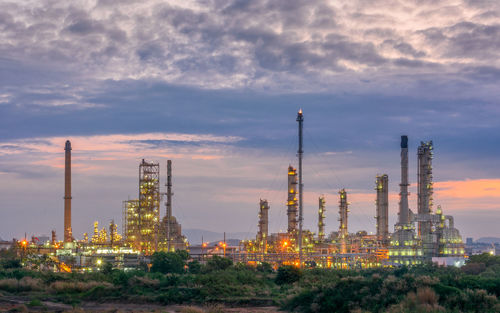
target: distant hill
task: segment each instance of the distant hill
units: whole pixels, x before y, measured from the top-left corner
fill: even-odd
[[[478,239],[477,238],[476,242],[486,243],[490,244],[494,244],[496,243],[500,244],[500,238],[496,237],[482,237]]]
[[[192,245],[201,244],[201,239],[203,235],[203,242],[218,242],[224,239],[224,232],[215,232],[206,230],[198,229],[183,229],[182,231],[183,235],[187,237],[190,244]],[[253,239],[255,236],[255,234],[241,232],[237,232],[231,233],[227,232],[226,235],[226,239],[227,243],[230,239],[244,240],[242,239]]]

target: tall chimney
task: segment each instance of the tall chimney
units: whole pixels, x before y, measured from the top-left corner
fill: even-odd
[[[299,139],[297,157],[298,155],[298,165],[299,187],[299,215],[298,219],[299,227],[298,238],[299,260],[299,267],[302,267],[302,237],[303,215],[303,183],[302,179],[303,173],[302,163],[303,153],[303,121],[304,121],[302,109],[301,108],[298,112],[296,121],[298,122],[298,135]]]
[[[400,192],[399,215],[399,224],[408,224],[409,222],[408,191],[408,185],[409,187],[408,178],[408,137],[404,134],[401,138],[401,175]]]
[[[72,238],[71,213],[71,199],[72,201],[71,190],[71,143],[68,139],[65,144],[65,184],[64,207],[64,242],[72,242]]]

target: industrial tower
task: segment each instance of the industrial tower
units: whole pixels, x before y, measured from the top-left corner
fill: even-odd
[[[348,231],[348,212],[349,212],[348,208],[347,195],[345,189],[341,189],[339,192],[340,199],[339,200],[339,231],[338,235],[341,242],[341,246],[340,253],[344,254],[347,253],[347,246],[346,241],[349,234]]]
[[[297,157],[298,155],[299,185],[299,221],[298,219],[299,225],[298,239],[299,259],[299,267],[302,267],[302,258],[303,232],[302,234],[303,228],[303,183],[302,179],[303,173],[302,161],[303,155],[303,123],[304,119],[303,116],[302,109],[299,109],[296,120],[298,123],[298,140],[299,138]]]
[[[71,204],[72,200],[71,191],[71,143],[68,139],[65,144],[65,184],[64,207],[64,242],[72,242],[73,240],[71,220]]]
[[[385,175],[377,175],[376,180],[376,185],[375,189],[377,194],[376,199],[376,232],[377,240],[381,242],[383,246],[387,245],[389,237],[388,218],[388,175],[384,174]]]
[[[259,218],[257,238],[257,242],[260,246],[260,251],[263,253],[267,253],[267,249],[268,227],[269,221],[268,216],[269,206],[268,201],[264,199],[260,199],[260,207]]]
[[[325,197],[320,195],[319,199],[318,218],[318,242],[323,242],[325,237],[325,230],[324,232],[325,226],[325,221],[324,223],[325,217],[325,212],[326,208],[325,203]]]
[[[137,248],[147,254],[157,251],[158,245],[158,238],[160,214],[160,204],[159,163],[147,162],[143,159],[139,167],[139,205],[138,210],[139,244]]]
[[[297,232],[297,214],[298,210],[297,187],[298,182],[297,181],[297,173],[296,169],[289,165],[288,172],[288,194],[287,205],[288,227],[288,232],[291,236],[295,236]]]
[[[419,217],[418,226],[418,235],[422,240],[424,257],[425,256],[429,257],[436,253],[437,247],[436,245],[437,241],[436,235],[433,230],[432,223],[432,219],[423,217],[432,214],[432,199],[433,190],[432,171],[433,145],[432,140],[428,142],[422,142],[418,148],[418,165],[417,169],[418,183],[418,213]]]
[[[410,218],[410,211],[408,203],[408,189],[409,185],[408,174],[408,137],[404,135],[401,138],[401,176],[400,191],[399,214],[399,218],[398,222],[395,226],[395,230],[391,238],[389,253],[390,260],[396,264],[409,265],[420,263],[422,254],[420,243],[415,234],[414,224]]]
[[[167,170],[166,193],[166,214],[162,221],[161,225],[159,249],[168,251],[183,250],[187,249],[187,242],[186,238],[182,234],[182,228],[175,217],[172,212],[172,196],[174,195],[172,191],[172,161],[167,159]]]

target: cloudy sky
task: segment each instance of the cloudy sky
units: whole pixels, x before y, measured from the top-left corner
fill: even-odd
[[[406,133],[410,139],[411,208],[416,212],[416,148],[421,140],[434,140],[435,149],[434,170],[435,204],[441,204],[445,213],[453,215],[463,237],[499,236],[500,215],[500,5],[497,0],[335,0],[136,1],[132,0],[56,1],[50,0],[0,1],[0,237],[9,239],[33,234],[49,234],[52,228],[62,237],[64,141],[70,139],[73,146],[73,230],[77,239],[90,230],[95,219],[106,225],[112,218],[121,226],[122,200],[138,197],[138,165],[141,159],[158,161],[164,170],[167,159],[173,159],[174,183],[174,213],[185,228],[200,228],[214,231],[247,232],[250,238],[256,233],[259,197],[270,200],[271,231],[286,229],[286,176],[288,164],[296,165],[296,111],[302,107],[305,118],[305,226],[315,231],[318,195],[327,195],[327,231],[337,230],[337,191],[345,186],[351,206],[349,230],[375,231],[374,180],[377,174],[388,173],[390,181],[390,229],[396,220],[399,174],[399,137]]]

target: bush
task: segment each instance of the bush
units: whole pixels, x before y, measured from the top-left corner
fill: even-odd
[[[269,273],[273,272],[273,269],[270,263],[265,262],[261,262],[263,263],[258,264],[256,268],[259,272]]]
[[[277,275],[275,280],[276,284],[280,285],[287,284],[291,284],[295,282],[299,281],[300,278],[302,274],[301,270],[297,267],[291,266],[292,265],[287,265],[285,266],[281,266],[278,270]]]
[[[4,269],[8,269],[21,268],[21,263],[19,259],[6,259],[1,261],[1,265]]]
[[[189,263],[188,264],[188,269],[189,273],[193,274],[197,274],[201,273],[202,269],[202,265],[199,261],[195,260],[194,260]]]
[[[231,259],[222,257],[215,255],[207,261],[207,265],[206,267],[208,271],[220,270],[224,270],[230,267],[233,263]]]
[[[185,261],[182,253],[172,252],[155,252],[152,256],[151,260],[152,264],[151,271],[154,272],[159,272],[164,274],[169,273],[183,273],[184,271]]]

